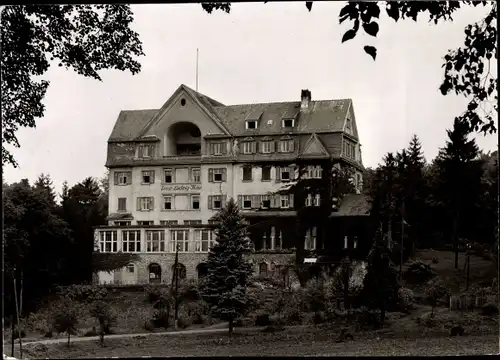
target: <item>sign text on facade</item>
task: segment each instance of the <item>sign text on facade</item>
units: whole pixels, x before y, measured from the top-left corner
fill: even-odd
[[[203,187],[199,184],[187,184],[183,185],[164,185],[161,187],[161,191],[164,192],[183,192],[196,191],[200,191]]]

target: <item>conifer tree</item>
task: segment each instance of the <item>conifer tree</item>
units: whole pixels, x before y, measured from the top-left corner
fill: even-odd
[[[253,267],[245,257],[251,250],[250,244],[244,219],[233,199],[230,199],[226,207],[221,210],[213,219],[219,224],[216,229],[217,243],[211,249],[208,255],[208,273],[201,287],[204,300],[210,305],[214,316],[229,322],[229,335],[232,335],[235,319],[245,314],[249,309],[252,303],[247,291]]]

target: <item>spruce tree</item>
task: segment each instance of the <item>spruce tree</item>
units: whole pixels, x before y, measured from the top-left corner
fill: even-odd
[[[232,335],[235,319],[245,314],[250,308],[251,300],[247,293],[247,289],[252,273],[252,266],[245,257],[251,250],[250,244],[244,219],[233,199],[230,199],[226,207],[221,210],[213,219],[218,223],[216,230],[217,244],[211,248],[207,259],[208,273],[201,287],[204,300],[211,306],[212,314],[220,319],[229,321],[229,335]]]

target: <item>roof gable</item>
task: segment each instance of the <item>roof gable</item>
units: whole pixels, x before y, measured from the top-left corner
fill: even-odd
[[[204,95],[197,92],[182,84],[172,95],[157,112],[154,116],[142,129],[137,136],[139,138],[145,135],[151,126],[159,122],[174,104],[176,99],[183,93],[189,98],[210,118],[211,118],[220,129],[223,134],[230,135],[230,133],[213,111],[212,106],[225,106],[220,103]]]
[[[302,155],[326,155],[328,156],[329,154],[326,148],[318,137],[315,133],[313,133],[308,140],[305,145]]]

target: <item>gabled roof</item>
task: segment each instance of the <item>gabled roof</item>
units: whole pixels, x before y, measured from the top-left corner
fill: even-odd
[[[329,156],[329,152],[328,151],[321,140],[316,134],[317,133],[313,133],[307,141],[304,147],[304,149],[300,155],[302,156],[321,155]]]
[[[211,98],[192,89],[185,85],[181,85],[160,109],[142,110],[125,110],[120,113],[108,141],[127,141],[136,140],[147,131],[149,127],[159,119],[170,105],[171,100],[181,91],[185,91],[215,123],[216,122],[226,135],[239,136],[247,136],[248,132],[245,126],[245,121],[251,118],[259,117],[258,129],[251,129],[253,135],[292,133],[319,133],[343,131],[344,123],[352,103],[352,99],[310,101],[308,111],[301,111],[301,101],[233,105],[227,106]],[[282,129],[282,119],[295,116],[295,127]]]

